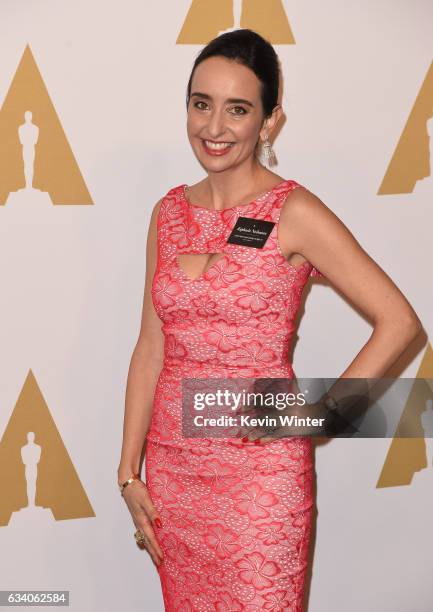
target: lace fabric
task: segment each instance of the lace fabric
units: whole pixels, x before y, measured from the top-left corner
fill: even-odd
[[[171,188],[162,201],[158,218],[158,261],[152,284],[152,300],[165,336],[164,363],[156,386],[151,426],[147,436],[146,479],[154,503],[160,513],[163,525],[156,534],[166,557],[158,569],[166,611],[244,611],[280,610],[301,611],[313,509],[313,471],[311,438],[289,438],[276,440],[262,446],[236,439],[212,438],[183,438],[182,433],[182,378],[280,377],[291,378],[294,374],[288,354],[303,289],[310,276],[323,276],[309,261],[294,267],[282,255],[277,238],[280,211],[289,191],[303,186],[292,180],[285,180],[267,193],[248,204],[217,211],[189,204],[185,196],[184,185]],[[276,222],[262,250],[228,243],[227,239],[239,215]],[[178,253],[224,253],[202,274],[193,280],[179,265]]]

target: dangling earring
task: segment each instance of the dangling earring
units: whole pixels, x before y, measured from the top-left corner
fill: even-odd
[[[267,135],[266,138],[261,148],[260,161],[269,167],[273,166],[277,164],[277,159],[275,153]]]

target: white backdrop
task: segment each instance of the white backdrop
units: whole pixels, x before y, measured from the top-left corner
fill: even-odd
[[[204,175],[191,150],[186,134],[185,91],[192,64],[202,45],[175,43],[191,5],[190,0],[76,2],[4,0],[0,3],[0,168],[0,192],[8,197],[0,206],[1,317],[0,460],[0,589],[69,589],[74,612],[163,610],[159,579],[147,552],[138,549],[133,538],[134,526],[116,487],[127,371],[139,329],[144,281],[146,236],[152,207],[172,186],[199,181]],[[413,109],[420,94],[433,106],[432,37],[433,4],[427,0],[287,1],[283,3],[296,43],[274,45],[283,65],[285,123],[275,143],[279,175],[299,181],[321,198],[343,221],[411,301],[428,335],[433,328],[432,268],[429,244],[432,222],[433,176],[423,179],[421,190],[377,194]],[[309,612],[391,612],[428,612],[433,601],[431,521],[432,486],[377,486],[391,440],[332,440],[316,449],[318,511],[308,608]],[[49,188],[44,196],[11,188],[16,165],[8,156],[8,135],[24,122],[26,70],[18,88],[19,66],[28,45],[79,171],[71,183],[87,187],[90,197],[69,202],[55,201]],[[308,284],[293,359],[296,376],[338,377],[368,339],[372,326],[326,282]],[[47,460],[36,484],[38,511],[27,508],[25,481],[19,456],[30,430]],[[416,376],[430,349],[429,344],[407,354],[396,370],[398,376]],[[58,153],[44,168],[50,186],[61,169],[68,177],[74,165]],[[33,119],[43,137],[44,116],[35,112]],[[41,155],[56,144],[50,138]],[[10,125],[15,108],[20,122]],[[433,378],[431,359],[424,366]]]

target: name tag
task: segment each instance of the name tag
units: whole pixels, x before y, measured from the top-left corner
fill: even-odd
[[[240,216],[237,220],[235,225],[230,235],[227,240],[227,243],[235,244],[257,248],[263,248],[275,224],[275,222],[268,221],[245,217]]]

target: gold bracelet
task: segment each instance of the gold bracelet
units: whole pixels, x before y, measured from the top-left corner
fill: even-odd
[[[141,480],[140,475],[138,474],[132,474],[124,483],[120,484],[118,484],[119,489],[121,494],[123,495],[123,492],[126,487],[134,481],[137,480]]]

